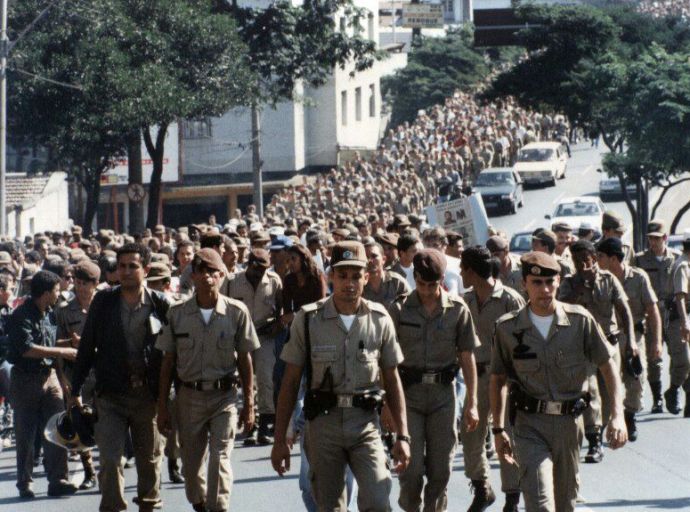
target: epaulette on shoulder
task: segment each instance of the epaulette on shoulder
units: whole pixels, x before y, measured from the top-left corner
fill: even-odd
[[[568,313],[578,314],[582,316],[588,316],[589,314],[586,308],[580,305],[561,302],[564,310]]]
[[[401,302],[403,301],[411,295],[411,292],[407,292],[399,294],[398,294],[394,300],[396,302]]]
[[[506,322],[516,318],[517,317],[520,310],[516,310],[506,313],[499,317],[496,321],[496,325],[498,325]]]
[[[306,313],[308,313],[316,311],[322,307],[325,303],[327,299],[327,297],[316,302],[311,303],[304,305],[303,305],[301,309]]]
[[[381,314],[387,314],[388,312],[386,308],[383,304],[374,301],[363,299],[361,300],[366,300],[366,303],[369,309],[373,312],[375,312]]]

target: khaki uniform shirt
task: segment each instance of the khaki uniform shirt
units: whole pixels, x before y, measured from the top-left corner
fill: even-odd
[[[507,275],[502,274],[499,276],[504,285],[509,287],[521,293],[524,292],[522,271],[520,259],[514,255],[510,254],[509,256],[511,263],[510,269],[508,271]]]
[[[389,310],[391,314],[405,359],[405,366],[426,371],[438,371],[458,362],[458,351],[473,351],[480,345],[469,309],[463,299],[441,290],[441,306],[433,316],[429,316],[415,291],[396,300]]]
[[[389,271],[384,271],[382,281],[379,289],[376,293],[372,288],[370,284],[366,285],[363,292],[363,298],[380,303],[387,307],[400,295],[411,292],[406,280],[397,273]]]
[[[505,375],[517,381],[528,395],[540,400],[555,400],[560,401],[577,399],[587,391],[587,378],[592,364],[599,366],[607,362],[618,349],[607,342],[592,315],[581,306],[557,302],[553,321],[546,339],[542,337],[539,331],[529,318],[528,306],[505,315],[497,321],[491,364],[492,374]]]
[[[666,248],[665,252],[660,261],[650,250],[636,254],[634,265],[641,268],[647,273],[656,294],[660,301],[664,301],[672,298],[673,292],[672,271],[674,262],[678,258],[679,254],[670,248]]]
[[[282,284],[279,275],[268,269],[262,277],[255,289],[246,277],[246,271],[239,272],[234,278],[226,281],[226,286],[220,290],[226,296],[242,302],[247,306],[256,329],[260,330],[270,321],[275,319],[282,309]]]
[[[481,345],[475,349],[475,358],[478,363],[488,363],[491,359],[491,351],[496,321],[505,314],[520,309],[525,305],[525,301],[520,294],[509,287],[505,287],[497,280],[492,293],[482,305],[475,291],[469,291],[463,296],[469,308]]]
[[[614,275],[605,270],[597,269],[597,274],[591,286],[585,282],[580,274],[575,274],[564,279],[559,289],[559,300],[583,306],[592,314],[606,335],[619,334],[619,328],[616,316],[615,305],[617,301],[627,301],[628,299],[622,285]]]
[[[250,352],[259,348],[260,344],[247,309],[244,304],[220,295],[208,324],[205,323],[194,295],[183,302],[173,305],[167,314],[168,324],[164,326],[162,333],[156,340],[156,348],[165,352],[176,354],[176,367],[179,378],[184,382],[205,381],[214,381],[235,373],[237,352]]]
[[[71,339],[71,334],[75,333],[80,336],[82,332],[86,318],[87,311],[83,310],[77,298],[75,296],[72,300],[65,304],[56,308],[55,312],[57,327],[57,340]]]
[[[690,311],[690,298],[688,297],[690,294],[690,262],[687,257],[683,255],[676,262],[675,269],[673,275],[673,290],[674,296],[681,293],[685,294],[686,304],[686,312]]]
[[[308,313],[312,371],[312,389],[318,389],[329,367],[333,378],[333,392],[340,394],[349,394],[379,388],[379,368],[387,369],[395,367],[403,361],[402,351],[397,341],[393,324],[384,306],[375,302],[363,299],[351,328],[347,330],[333,302],[333,298],[329,297],[303,307],[295,316],[291,326],[290,340],[283,348],[281,359],[287,363],[304,367],[306,362],[305,314]]]
[[[623,286],[628,299],[629,306],[631,310],[633,321],[636,324],[645,320],[646,312],[646,307],[652,304],[656,304],[658,300],[647,274],[642,270],[625,264],[624,271],[624,275]]]
[[[574,265],[567,258],[556,256],[554,253],[554,256],[558,262],[561,268],[561,270],[559,274],[562,280],[566,277],[575,273]]]
[[[121,316],[121,320],[127,348],[130,373],[134,375],[144,375],[146,371],[145,362],[143,356],[143,349],[148,330],[149,317],[153,311],[153,305],[148,290],[144,288],[144,291],[137,303],[132,306],[128,305],[124,298],[120,298]]]

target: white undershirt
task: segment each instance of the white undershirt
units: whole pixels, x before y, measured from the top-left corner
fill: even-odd
[[[412,291],[416,288],[416,283],[414,279],[414,266],[412,265],[409,267],[404,267],[401,263],[401,267],[405,274],[406,279],[409,286]]]
[[[346,315],[340,314],[340,318],[342,319],[343,323],[348,331],[350,330],[355,319],[356,315]]]
[[[532,322],[538,330],[544,339],[546,339],[552,323],[554,318],[553,314],[546,316],[541,316],[537,315],[529,308],[529,317]]]
[[[661,262],[664,258],[666,256],[662,255],[659,255],[661,256],[655,256],[658,262]]]
[[[200,311],[203,318],[205,324],[208,325],[210,321],[211,315],[213,311],[214,308],[205,309],[201,308],[200,307]]]

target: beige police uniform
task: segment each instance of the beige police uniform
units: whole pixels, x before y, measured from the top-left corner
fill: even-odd
[[[585,307],[593,316],[601,328],[610,345],[611,340],[618,340],[621,331],[618,325],[615,303],[621,300],[628,300],[622,284],[610,272],[597,268],[596,275],[592,285],[587,285],[580,273],[568,277],[561,283],[558,294],[560,300]],[[590,406],[584,413],[584,422],[588,433],[599,432],[599,427],[607,423],[610,412],[609,396],[600,392],[605,388],[604,377],[592,366],[589,379],[589,391],[592,396]],[[616,350],[614,354],[615,365],[620,373],[621,363],[620,351]]]
[[[626,264],[624,268],[623,286],[627,296],[635,327],[635,337],[641,356],[645,349],[646,338],[645,334],[646,326],[646,308],[650,305],[657,303],[657,298],[647,274],[642,270]],[[640,357],[643,373],[637,378],[633,377],[626,371],[622,371],[622,380],[625,387],[625,397],[623,403],[626,411],[638,412],[642,410],[642,399],[647,365],[645,357]],[[621,332],[621,337],[625,341],[625,332]],[[625,353],[620,355],[625,358]]]
[[[507,286],[517,291],[522,294],[524,294],[524,288],[521,264],[519,258],[510,253],[509,257],[511,264],[510,268],[506,274],[501,274],[499,277],[505,286]]]
[[[670,382],[672,386],[681,387],[688,393],[690,393],[690,344],[682,339],[680,330],[682,323],[685,319],[680,318],[677,312],[677,307],[674,300],[673,306],[674,310],[674,320],[669,322],[668,339],[668,350],[671,361],[670,366]],[[687,308],[690,308],[690,260],[684,255],[677,259],[674,265],[673,274],[673,293],[674,297],[681,293],[685,294],[686,306],[686,316],[688,312]]]
[[[491,353],[496,321],[505,314],[523,308],[526,302],[519,293],[497,281],[491,294],[484,303],[480,304],[477,295],[474,291],[467,292],[465,296],[481,345],[475,349],[478,381],[477,388],[479,423],[476,430],[469,433],[463,423],[461,432],[465,465],[465,475],[472,480],[489,480],[489,464],[486,456],[485,441],[489,429],[490,407],[489,392]],[[502,491],[507,494],[519,492],[519,475],[516,467],[501,460],[500,464]],[[508,431],[511,426],[506,425]]]
[[[592,316],[580,306],[556,302],[555,315],[545,340],[529,317],[529,305],[498,319],[491,363],[491,374],[505,375],[519,385],[524,393],[535,399],[545,401],[577,400],[588,391],[587,379],[592,365],[599,366],[607,362],[617,351],[605,338]],[[519,410],[516,413],[513,435],[520,476],[520,485],[527,511],[566,512],[574,510],[579,487],[578,473],[579,453],[583,432],[583,420],[579,417],[541,413],[529,413]]]
[[[175,354],[177,375],[182,383],[177,396],[178,423],[186,496],[191,504],[205,502],[209,510],[218,511],[228,510],[233,477],[230,461],[235,435],[237,420],[237,385],[230,389],[202,389],[212,383],[236,374],[236,352],[252,352],[259,348],[259,342],[246,306],[239,302],[220,295],[208,324],[204,323],[195,295],[185,301],[171,307],[168,314],[168,323],[156,342],[156,347],[162,351]],[[208,454],[207,477],[203,474],[202,465]],[[193,383],[207,383],[197,385],[201,390],[187,387]]]
[[[329,367],[333,380],[333,392],[340,395],[349,395],[379,388],[380,368],[387,369],[397,366],[403,359],[392,322],[385,308],[380,304],[363,299],[349,331],[336,310],[332,297],[303,307],[296,315],[291,327],[290,341],[284,347],[280,358],[287,363],[302,367],[306,366],[305,313],[308,317],[312,372],[312,389],[319,388]],[[380,434],[377,412],[351,407],[338,407],[307,422],[305,433],[305,447],[310,466],[312,489],[319,511],[337,511],[344,488],[345,466],[349,465],[358,484],[358,506],[360,510],[379,512],[390,511],[389,498],[392,482]]]
[[[270,415],[275,414],[275,408],[273,392],[273,369],[276,361],[275,348],[275,339],[270,332],[262,333],[262,329],[270,322],[275,320],[282,308],[281,304],[282,296],[282,282],[277,273],[267,269],[255,289],[246,277],[246,271],[239,272],[233,279],[226,281],[226,286],[220,291],[226,296],[240,301],[245,304],[249,311],[255,328],[259,334],[260,348],[253,353],[257,392],[257,413]]]
[[[406,386],[403,378],[407,413],[407,423],[411,439],[411,454],[409,466],[399,477],[400,489],[399,504],[404,511],[420,511],[424,491],[424,511],[442,511],[446,509],[446,488],[450,477],[457,435],[456,422],[456,393],[454,383],[418,383]],[[463,299],[441,290],[441,306],[432,316],[427,313],[416,292],[401,297],[391,306],[390,311],[405,361],[400,369],[402,377],[403,368],[426,372],[437,372],[459,363],[459,352],[474,350],[479,344],[468,307]],[[423,480],[426,474],[427,480],[426,487]]]
[[[658,299],[658,305],[663,326],[663,339],[668,341],[668,317],[669,305],[673,307],[673,289],[672,274],[673,264],[680,253],[667,247],[659,260],[651,250],[638,253],[634,259],[634,265],[644,270],[647,274]],[[650,352],[652,345],[648,344],[646,348],[647,374],[649,382],[661,382],[662,359],[654,357]]]
[[[378,290],[374,291],[370,281],[366,286],[363,291],[362,297],[368,300],[380,303],[387,307],[392,304],[397,297],[410,291],[407,281],[396,272],[388,271],[384,270],[382,280]]]

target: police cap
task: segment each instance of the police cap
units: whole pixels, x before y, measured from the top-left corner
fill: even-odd
[[[559,274],[561,269],[559,264],[556,259],[552,256],[542,252],[533,251],[524,254],[521,258],[521,260],[523,271],[523,275],[529,275],[550,277]]]
[[[423,249],[415,254],[413,261],[414,272],[417,273],[422,280],[429,282],[440,280],[444,275],[446,268],[446,258],[441,252],[435,249]]]
[[[250,251],[248,258],[248,265],[253,265],[265,268],[270,268],[270,257],[269,252],[264,249],[255,248]]]
[[[648,226],[647,232],[647,236],[662,237],[667,234],[666,225],[664,221],[660,219],[654,219],[649,221]]]
[[[617,231],[624,231],[625,227],[622,218],[619,214],[612,210],[608,210],[603,213],[602,220],[602,230],[607,230],[609,229]]]
[[[202,263],[211,270],[223,272],[225,271],[225,266],[219,253],[211,248],[203,248],[196,252],[192,261],[193,269],[197,269]]]
[[[334,268],[346,266],[349,266],[365,268],[367,265],[367,259],[365,249],[362,243],[354,241],[344,241],[335,244],[332,249],[331,267]]]

